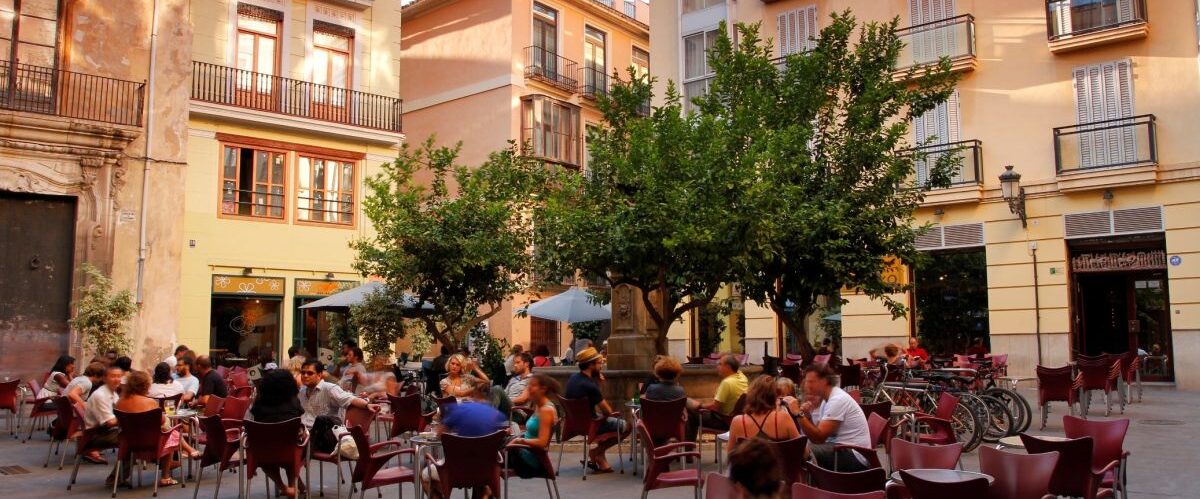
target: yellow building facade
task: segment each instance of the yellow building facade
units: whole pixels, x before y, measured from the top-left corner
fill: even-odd
[[[930,190],[916,220],[933,226],[918,243],[933,263],[910,272],[916,290],[895,297],[913,307],[908,316],[895,321],[880,304],[850,293],[842,310],[843,349],[846,356],[863,357],[869,348],[910,337],[937,338],[949,354],[979,336],[996,353],[1009,353],[1010,373],[1028,375],[1036,364],[1060,366],[1077,356],[1140,350],[1145,378],[1200,389],[1194,353],[1200,346],[1200,207],[1200,142],[1191,139],[1200,93],[1195,2],[1164,0],[1024,0],[1005,2],[974,0],[783,0],[775,1],[671,0],[652,3],[652,72],[661,82],[678,81],[690,96],[702,91],[709,74],[701,52],[719,22],[762,22],[762,35],[773,40],[777,56],[805,50],[832,13],[850,9],[859,20],[884,22],[898,17],[906,47],[899,65],[905,67],[949,57],[962,78],[951,101],[913,122],[911,141],[932,143],[931,152],[955,150],[965,158],[951,188]],[[1009,164],[1018,175],[1024,201],[1007,202],[999,179]],[[954,300],[975,303],[974,308],[946,305]]]
[[[594,98],[608,89],[614,69],[624,77],[631,66],[644,74],[649,71],[649,3],[641,0],[416,0],[403,8],[404,33],[401,45],[403,73],[412,77],[405,79],[400,90],[405,103],[404,122],[407,135],[420,142],[433,135],[438,145],[452,146],[462,141],[461,163],[474,166],[485,161],[489,153],[509,147],[509,142],[528,143],[535,155],[569,169],[586,169],[586,129],[602,120]],[[492,335],[532,349],[544,345],[556,357],[568,349],[571,336],[568,326],[556,322],[513,315],[517,309],[567,289],[563,286],[515,297],[487,322]]]
[[[348,244],[369,234],[370,226],[363,213],[364,178],[378,172],[380,165],[392,161],[402,141],[399,52],[401,22],[400,3],[363,0],[216,0],[191,3],[194,32],[186,185],[182,266],[182,296],[178,342],[197,350],[254,364],[270,356],[278,359],[294,344],[311,351],[329,346],[328,334],[334,325],[324,313],[301,310],[299,306],[365,281],[352,267],[355,255]]]

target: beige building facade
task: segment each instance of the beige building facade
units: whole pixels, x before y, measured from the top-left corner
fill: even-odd
[[[961,351],[972,338],[983,338],[995,353],[1009,353],[1010,373],[1028,375],[1036,364],[1059,366],[1078,356],[1141,350],[1144,378],[1200,389],[1194,352],[1200,349],[1200,204],[1200,142],[1193,140],[1195,110],[1200,106],[1200,66],[1197,62],[1197,3],[1167,0],[1025,0],[1006,2],[971,0],[785,0],[775,1],[669,0],[652,3],[651,67],[661,86],[673,79],[691,96],[703,91],[709,72],[702,53],[719,22],[762,22],[762,35],[773,40],[777,56],[804,51],[832,13],[850,9],[859,20],[884,21],[898,18],[907,47],[898,65],[905,67],[949,57],[962,78],[951,100],[913,123],[911,143],[930,144],[930,153],[961,154],[965,159],[950,188],[930,190],[916,220],[933,228],[917,244],[929,253],[931,264],[904,271],[916,289],[896,297],[913,307],[908,316],[895,321],[879,303],[849,293],[841,313],[844,354],[858,358],[877,345],[915,335],[950,352]],[[1003,196],[1000,177],[1008,164],[1018,174],[1023,197],[1014,210]]]
[[[437,144],[451,146],[462,141],[461,161],[468,165],[480,165],[491,152],[509,147],[509,141],[530,144],[533,154],[569,169],[586,169],[586,129],[602,120],[594,99],[609,88],[614,70],[626,78],[631,67],[645,75],[649,70],[649,3],[639,0],[418,0],[403,8],[404,35],[401,44],[401,66],[406,77],[401,86],[406,134],[418,142],[435,135]],[[566,350],[571,337],[568,326],[554,322],[513,315],[516,309],[567,289],[564,285],[535,294],[518,295],[488,322],[491,334],[530,348],[544,346],[556,357]]]
[[[0,373],[26,377],[47,371],[58,355],[89,356],[68,324],[86,281],[80,268],[86,262],[112,276],[116,288],[133,292],[139,307],[129,327],[136,362],[159,357],[174,345],[179,310],[179,250],[182,244],[183,192],[187,116],[186,97],[192,35],[188,2],[180,0],[0,0],[0,205],[0,349]]]
[[[330,346],[329,335],[339,323],[333,315],[298,307],[366,280],[352,269],[355,256],[349,243],[370,233],[362,208],[365,178],[378,172],[380,165],[394,160],[403,138],[399,89],[400,3],[365,0],[211,0],[189,4],[196,34],[188,62],[190,73],[186,191],[183,201],[183,236],[180,242],[182,305],[175,319],[180,343],[235,364],[254,364],[282,357],[291,345],[302,346],[312,353]]]

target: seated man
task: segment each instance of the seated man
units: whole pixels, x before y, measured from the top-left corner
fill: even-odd
[[[532,356],[527,352],[522,351],[514,356],[512,363],[512,375],[504,391],[511,407],[527,407],[529,402],[529,395],[527,389],[530,380],[533,374],[532,369],[533,363]],[[513,413],[513,421],[522,425],[527,417],[522,413]]]
[[[188,403],[193,400],[198,394],[200,390],[200,382],[192,373],[195,363],[195,359],[189,354],[179,358],[175,367],[177,376],[176,379],[183,387],[183,395],[180,402]]]
[[[225,398],[229,396],[229,388],[222,376],[213,368],[210,357],[202,355],[196,359],[195,366],[199,375],[200,385],[194,406],[199,407],[206,405],[210,396],[214,396]]]
[[[609,473],[613,471],[605,456],[606,450],[615,445],[630,433],[624,421],[603,398],[598,382],[603,380],[601,371],[606,359],[594,348],[589,346],[578,353],[575,358],[579,371],[571,376],[566,384],[565,397],[569,399],[587,399],[597,415],[605,416],[606,420],[597,428],[597,434],[618,432],[618,438],[594,443],[589,452],[589,465],[597,473]]]
[[[336,384],[324,380],[325,369],[322,363],[314,358],[304,361],[300,371],[302,384],[298,396],[305,413],[301,418],[303,424],[307,427],[311,428],[315,420],[321,416],[332,416],[341,419],[344,415],[344,410],[350,406],[368,409],[374,412],[379,412],[379,405],[369,404],[367,400],[356,397]]]
[[[459,436],[468,437],[479,437],[491,434],[498,430],[507,428],[506,416],[493,407],[489,399],[492,391],[489,382],[475,379],[468,398],[458,403],[447,406],[447,413],[443,418],[439,431],[452,433]]]
[[[118,393],[125,375],[125,371],[115,365],[107,368],[104,375],[103,384],[87,398],[84,422],[86,430],[97,430],[89,443],[89,447],[85,452],[82,457],[90,462],[101,464],[106,464],[105,460],[100,457],[99,449],[116,447],[118,442],[118,422],[114,413],[115,405],[119,398]],[[111,486],[114,477],[110,473],[107,484]],[[130,476],[123,473],[123,477]]]
[[[700,426],[722,430],[728,430],[728,424],[722,419],[715,416],[711,412],[717,412],[723,415],[732,416],[738,400],[747,391],[749,383],[745,375],[740,372],[740,362],[733,354],[726,354],[721,357],[717,365],[717,372],[722,379],[712,400],[702,402],[690,399],[688,401],[689,416],[687,431],[687,440],[696,441]],[[702,409],[709,412],[700,413]]]
[[[856,451],[849,449],[834,450],[835,444],[845,444],[869,449],[873,447],[866,418],[862,410],[849,394],[840,388],[832,385],[833,372],[827,365],[819,364],[808,368],[805,373],[804,383],[806,400],[795,409],[802,415],[798,420],[801,432],[809,438],[809,448],[818,465],[825,469],[846,472],[860,471],[869,468],[868,461]]]

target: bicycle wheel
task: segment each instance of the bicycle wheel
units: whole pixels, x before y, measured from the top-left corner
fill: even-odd
[[[964,431],[958,432],[959,442],[963,443],[965,452],[971,452],[980,445],[987,430],[990,418],[986,404],[978,397],[969,393],[961,393],[958,406],[954,413],[954,424],[956,429],[961,426]]]
[[[1008,407],[1014,418],[1014,425],[1012,434],[1018,434],[1027,431],[1032,422],[1033,413],[1031,407],[1026,399],[1017,392],[1008,389],[1000,388],[991,388],[982,393],[999,399]]]
[[[993,443],[998,442],[1000,438],[1013,435],[1012,431],[1014,428],[1014,419],[1012,414],[1005,403],[999,399],[988,395],[981,395],[980,398],[985,404],[988,410],[989,416],[983,438],[984,442]]]

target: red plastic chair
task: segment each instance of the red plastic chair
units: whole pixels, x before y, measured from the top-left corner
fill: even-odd
[[[422,399],[420,393],[397,397],[389,394],[388,398],[391,410],[392,422],[388,438],[395,439],[407,434],[414,434],[424,431],[429,421],[436,415],[436,411],[428,413],[422,413]]]
[[[513,452],[522,449],[528,450],[534,454],[541,463],[542,468],[546,471],[539,476],[530,477],[531,479],[538,478],[545,480],[550,498],[562,498],[558,490],[556,478],[556,472],[549,455],[549,450],[546,448],[536,448],[531,446],[519,444],[508,444],[505,448],[505,453],[508,457]],[[504,482],[504,498],[510,497],[508,490],[508,480],[517,475],[510,468],[509,470],[507,456],[505,463],[505,468],[502,475]]]
[[[241,434],[240,428],[226,428],[219,415],[212,415],[200,419],[199,423],[204,432],[214,436],[204,448],[199,463],[199,471],[197,475],[194,490],[193,499],[197,498],[205,467],[216,465],[216,471],[217,479],[213,497],[215,499],[219,496],[223,473],[240,465],[239,451]],[[224,435],[224,438],[215,438],[216,435]]]
[[[114,476],[121,477],[121,466],[123,461],[130,461],[130,466],[136,466],[136,461],[153,462],[155,466],[153,496],[157,497],[161,473],[161,460],[178,450],[178,443],[168,446],[168,440],[172,433],[181,429],[182,425],[176,425],[166,430],[162,429],[163,409],[154,409],[149,411],[134,413],[114,410],[120,431],[118,438],[119,442],[116,467]],[[114,480],[112,492],[112,497],[116,497],[116,490],[121,480]],[[181,488],[186,483],[180,481]]]
[[[890,464],[893,470],[920,469],[944,469],[948,470],[956,468],[963,451],[963,444],[959,443],[947,445],[928,445],[909,442],[901,439],[896,438],[891,440]]]
[[[17,434],[15,428],[19,429],[20,425],[21,403],[18,396],[19,391],[20,379],[14,379],[6,382],[0,382],[0,410],[7,410],[9,413],[7,418],[9,423],[9,432],[15,439]]]
[[[1059,458],[1054,470],[1049,487],[1050,494],[1088,499],[1094,499],[1106,497],[1115,497],[1113,489],[1101,488],[1104,476],[1119,465],[1117,461],[1110,462],[1098,471],[1092,465],[1093,445],[1092,437],[1086,437],[1061,441],[1050,441],[1022,433],[1020,437],[1024,446],[1029,454],[1042,454],[1052,452],[1059,452]]]
[[[89,450],[104,450],[117,448],[117,445],[100,446],[92,442],[93,438],[107,428],[101,427],[90,429],[84,429],[76,439],[76,449],[74,466],[69,483],[66,489],[70,491],[76,480],[84,451]],[[75,403],[73,407],[76,419],[83,422],[86,409],[83,403]]]
[[[918,438],[919,442],[931,444],[948,445],[957,443],[957,437],[951,420],[959,402],[958,397],[946,392],[941,392],[934,415],[918,413],[915,418],[918,425],[924,425],[931,431],[919,433]]]
[[[241,371],[235,368],[234,370],[228,373],[226,379],[230,388],[253,387],[249,379],[248,372],[243,370]]]
[[[1073,368],[1069,366],[1050,368],[1038,365],[1036,369],[1036,375],[1038,379],[1038,403],[1042,420],[1041,429],[1045,428],[1049,413],[1049,403],[1056,401],[1067,402],[1070,414],[1074,415],[1074,408],[1078,400],[1078,393],[1073,376]]]
[[[505,429],[480,437],[464,437],[446,433],[441,436],[441,440],[444,457],[441,461],[437,461],[426,451],[424,462],[429,463],[436,469],[439,480],[430,486],[436,486],[444,498],[449,498],[452,490],[463,488],[472,489],[478,487],[488,486],[494,491],[500,491],[503,458],[502,451],[509,434]]]
[[[832,354],[824,354],[820,355],[815,355],[813,358],[812,364],[828,364],[828,363],[832,356]]]
[[[599,443],[611,439],[617,439],[618,458],[621,467],[620,472],[624,473],[624,461],[621,447],[620,436],[619,432],[598,433],[600,424],[606,420],[605,416],[595,417],[589,399],[570,399],[559,397],[560,405],[563,410],[564,416],[559,436],[560,450],[557,469],[561,470],[561,461],[566,442],[577,437],[584,437],[582,474],[582,478],[586,481],[587,473],[588,450],[591,443]]]
[[[700,468],[700,459],[699,444],[694,442],[677,442],[658,446],[646,446],[647,467],[643,481],[642,499],[646,498],[648,493],[653,490],[677,487],[694,487],[694,496],[698,499],[703,480]],[[676,470],[670,470],[671,464],[683,458],[693,458],[696,464],[695,468],[683,468]],[[637,423],[637,430],[640,438],[646,442],[653,442],[645,424]]]
[[[1101,469],[1109,463],[1114,461],[1118,461],[1118,467],[1105,475],[1101,487],[1115,487],[1116,491],[1126,492],[1127,476],[1127,464],[1130,453],[1123,449],[1123,442],[1128,431],[1130,419],[1122,419],[1103,421],[1083,419],[1071,416],[1064,416],[1063,421],[1065,437],[1070,438],[1092,437],[1094,444],[1094,451],[1092,457],[1092,469]]]
[[[704,494],[705,499],[723,499],[738,498],[741,494],[730,479],[722,474],[714,472],[711,472],[706,475],[704,485]]]
[[[877,491],[858,494],[849,494],[833,492],[820,489],[801,483],[794,483],[791,488],[791,499],[885,499],[885,492],[881,491]]]
[[[232,397],[232,396],[223,400],[220,412],[222,419],[235,420],[244,420],[247,412],[250,406],[250,399],[246,398]]]
[[[861,386],[863,374],[862,366],[854,363],[849,365],[839,365],[837,368],[839,375],[839,386],[844,389],[848,389],[852,387],[856,387]]]
[[[781,467],[785,485],[789,485],[793,483],[807,483],[807,477],[805,467],[805,453],[808,442],[807,437],[802,436],[788,440],[778,442],[772,441],[766,441],[767,446],[774,452]]]
[[[309,447],[306,462],[306,481],[311,485],[310,474],[312,460],[318,462],[319,476],[319,496],[324,497],[323,482],[323,463],[330,463],[334,465],[338,473],[337,492],[337,497],[341,497],[340,492],[341,484],[345,481],[342,469],[342,459],[339,448],[343,439],[351,438],[351,435],[342,435],[337,444],[330,452],[322,452]],[[373,421],[374,413],[368,410],[354,407],[348,407],[345,412],[345,418],[344,423],[347,428],[360,427],[365,430],[369,429]]]
[[[686,431],[686,397],[669,401],[660,401],[645,399],[641,400],[640,420],[645,424],[653,441],[647,445],[655,446],[667,443],[672,439],[676,441],[684,441]]]
[[[443,417],[448,413],[448,407],[457,404],[457,398],[453,396],[447,396],[445,397],[434,397],[433,399],[438,409],[439,414]]]
[[[1098,360],[1080,357],[1076,363],[1078,370],[1077,380],[1076,384],[1080,391],[1082,416],[1086,417],[1090,408],[1091,392],[1096,391],[1104,391],[1106,410],[1105,417],[1110,416],[1112,409],[1112,393],[1118,391],[1118,381],[1121,374],[1121,370],[1119,358],[1105,356]],[[1121,400],[1121,409],[1124,413],[1124,404]]]
[[[219,416],[221,415],[225,399],[212,394],[203,409],[201,417]],[[207,444],[207,434],[201,431],[196,437],[196,442],[202,445]]]
[[[240,386],[238,387],[231,387],[229,394],[231,398],[242,398],[249,399],[253,398],[255,390],[254,386]]]
[[[23,443],[28,442],[32,437],[35,428],[39,421],[45,422],[49,416],[57,416],[57,410],[54,403],[55,396],[40,398],[36,398],[36,394],[40,391],[40,385],[34,380],[29,380],[28,385],[34,395],[26,398],[26,404],[31,405],[29,417],[29,431]]]
[[[46,460],[43,467],[48,467],[52,451],[60,454],[60,461],[58,469],[62,470],[65,460],[65,454],[62,450],[63,443],[73,439],[82,426],[82,419],[77,417],[73,406],[68,398],[64,396],[55,398],[55,405],[57,413],[57,417],[51,428]],[[54,451],[56,442],[58,444],[57,451]]]
[[[1057,451],[1039,454],[1028,454],[1007,452],[983,445],[979,449],[980,471],[991,476],[995,479],[989,490],[989,499],[1054,499],[1048,492],[1050,482],[1059,457]]]
[[[868,418],[868,428],[872,447],[867,448],[846,444],[834,444],[834,450],[850,449],[855,451],[866,459],[871,467],[882,467],[876,448],[882,444],[887,444],[886,438],[889,432],[888,421],[878,415],[873,413]],[[837,464],[835,454],[835,469]]]
[[[900,474],[906,488],[913,499],[956,499],[970,497],[980,497],[988,494],[989,484],[987,478],[981,477],[959,482],[937,482],[920,479],[904,470],[900,470]]]
[[[1141,402],[1143,393],[1140,370],[1141,364],[1141,358],[1135,349],[1127,352],[1120,357],[1121,367],[1121,375],[1124,386],[1122,393],[1123,400],[1133,403],[1133,388],[1135,384],[1137,388],[1137,402]]]
[[[733,411],[729,414],[723,414],[719,412],[702,409],[699,410],[700,424],[697,440],[702,442],[704,435],[713,435],[716,442],[716,453],[714,461],[719,462],[722,452],[722,442],[716,436],[728,430],[733,418],[737,415],[743,414],[746,401],[746,395],[742,394],[735,403]],[[723,427],[719,428],[704,427],[704,414],[708,414],[724,423]]]
[[[249,489],[248,484],[255,474],[258,468],[280,468],[286,470],[290,469],[293,480],[288,487],[296,487],[296,480],[299,476],[300,468],[304,466],[304,452],[308,445],[308,437],[299,417],[277,423],[262,423],[251,420],[244,420],[241,445],[243,458],[242,463],[247,493]]]
[[[780,366],[781,370],[780,375],[791,380],[800,387],[802,383],[803,372],[799,363],[786,363]]]
[[[827,470],[810,461],[807,465],[808,471],[814,485],[823,490],[845,494],[861,494],[880,491],[884,491],[887,478],[887,474],[880,466],[857,472],[842,472]]]
[[[359,458],[352,470],[352,483],[360,484],[360,499],[364,496],[367,489],[378,488],[390,485],[399,485],[398,496],[403,497],[402,483],[414,483],[414,494],[417,493],[414,469],[399,465],[390,467],[385,466],[391,459],[404,454],[414,455],[414,449],[402,449],[382,450],[387,447],[400,445],[399,441],[392,440],[371,444],[367,434],[368,428],[352,424],[348,429],[359,450]]]

